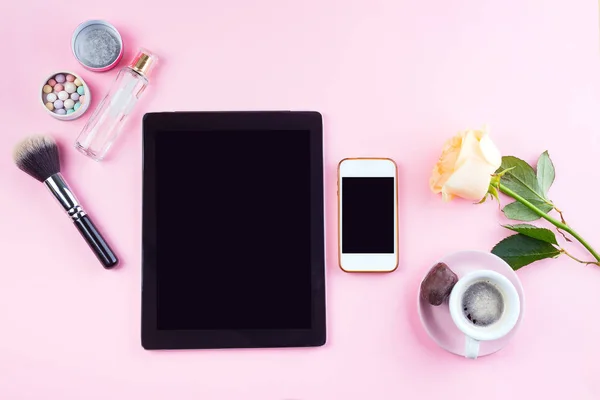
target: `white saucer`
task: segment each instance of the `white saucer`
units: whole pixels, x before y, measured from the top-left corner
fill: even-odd
[[[515,334],[521,323],[524,314],[525,300],[522,285],[517,275],[507,263],[500,258],[490,253],[479,251],[462,251],[442,257],[438,262],[443,262],[458,275],[459,279],[466,274],[476,270],[487,269],[495,271],[503,275],[511,281],[517,290],[520,300],[521,307],[519,319],[513,330],[506,336],[498,340],[481,342],[479,357],[495,353],[507,345]],[[464,356],[465,344],[464,334],[455,326],[451,318],[447,302],[439,306],[433,306],[421,298],[419,287],[418,304],[418,310],[422,325],[433,340],[443,349],[460,356]],[[425,277],[434,263],[423,273]]]

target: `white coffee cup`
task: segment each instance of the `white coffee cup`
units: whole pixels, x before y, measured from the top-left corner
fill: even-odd
[[[494,271],[488,270],[479,270],[467,274],[458,280],[451,292],[449,300],[449,308],[452,319],[454,323],[465,335],[465,357],[473,359],[478,358],[480,341],[484,341],[495,340],[505,336],[514,328],[518,320],[520,313],[520,301],[518,293],[514,285],[504,276]],[[479,282],[486,282],[494,286],[499,290],[503,297],[504,307],[503,313],[497,321],[487,326],[477,326],[466,317],[463,310],[463,297],[465,293],[471,286]]]

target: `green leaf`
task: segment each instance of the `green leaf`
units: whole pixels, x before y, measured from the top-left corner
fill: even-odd
[[[503,225],[503,227],[529,237],[543,241],[547,243],[558,245],[555,234],[550,229],[537,227],[533,225],[527,224],[517,224],[515,225]]]
[[[539,157],[537,164],[537,178],[539,189],[546,199],[547,197],[548,191],[553,183],[555,178],[555,169],[547,150]]]
[[[549,243],[518,233],[518,234],[510,236],[500,242],[492,249],[492,253],[501,258],[509,264],[513,270],[517,270],[522,267],[536,261],[548,258],[555,258],[561,254],[560,250]]]
[[[541,218],[538,214],[535,213],[520,202],[516,201],[505,206],[502,210],[506,217],[512,220],[515,220],[527,222],[535,221]],[[553,209],[553,206],[545,202],[542,202],[538,200],[532,200],[531,198],[530,202],[538,208],[545,213],[547,213]]]
[[[545,195],[541,190],[537,178],[536,173],[532,167],[526,162],[514,156],[503,156],[501,166],[497,172],[504,170],[510,169],[502,176],[501,181],[507,188],[513,191],[529,201],[535,200],[539,202],[547,202]]]

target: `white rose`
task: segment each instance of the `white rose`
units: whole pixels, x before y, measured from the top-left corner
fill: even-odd
[[[430,188],[435,193],[442,193],[443,201],[450,201],[456,196],[470,200],[482,200],[488,191],[492,175],[501,165],[501,153],[490,138],[486,128],[482,130],[468,130],[459,133],[445,143],[442,154],[433,170],[430,180]]]

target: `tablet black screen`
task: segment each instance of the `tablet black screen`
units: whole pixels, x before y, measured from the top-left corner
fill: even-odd
[[[311,329],[311,222],[310,141],[309,132],[292,130],[271,131],[228,131],[160,132],[156,136],[155,154],[156,218],[157,329],[164,330]]]

